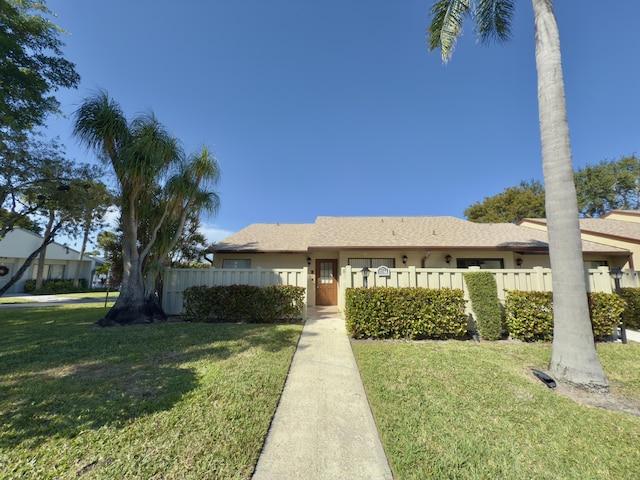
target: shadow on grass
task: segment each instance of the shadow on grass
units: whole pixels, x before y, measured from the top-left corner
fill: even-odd
[[[0,319],[0,394],[0,448],[10,448],[26,441],[34,447],[53,437],[72,438],[85,430],[126,425],[136,418],[159,411],[168,410],[199,385],[198,373],[193,363],[204,360],[213,364],[223,362],[231,357],[256,348],[276,352],[294,345],[298,337],[298,330],[264,325],[170,323],[107,329],[92,328],[92,322],[107,310],[95,307],[84,306],[80,308],[59,307],[14,311]]]

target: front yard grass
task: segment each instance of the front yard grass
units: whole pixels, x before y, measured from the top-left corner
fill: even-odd
[[[624,413],[616,413],[580,404],[549,389],[531,374],[531,368],[546,370],[551,354],[551,345],[496,342],[432,342],[354,341],[353,348],[388,458],[397,479],[447,478],[452,479],[638,479],[640,460],[640,418]],[[612,386],[613,395],[640,401],[640,344],[599,344],[598,353]]]
[[[76,478],[127,479],[248,479],[252,474],[278,402],[301,329],[301,325],[269,325],[174,323],[105,329],[92,328],[92,324],[108,311],[100,305],[83,305],[4,310],[0,314],[0,478],[59,479]]]

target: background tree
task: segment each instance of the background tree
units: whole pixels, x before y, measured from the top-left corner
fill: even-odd
[[[608,391],[608,382],[596,353],[588,310],[576,192],[574,182],[558,28],[552,0],[532,0],[535,32],[535,54],[538,77],[538,98],[546,213],[548,229],[554,308],[554,334],[552,356],[549,369],[557,378],[588,389]],[[430,50],[440,48],[444,62],[450,59],[457,39],[467,18],[473,19],[480,42],[487,43],[494,39],[504,41],[510,39],[515,0],[439,0],[434,2],[431,12],[432,20],[427,32]]]
[[[97,235],[97,246],[102,252],[103,257],[107,260],[107,271],[109,284],[114,287],[121,285],[123,274],[122,247],[122,237],[121,230],[117,233],[109,231],[103,231]]]
[[[0,137],[0,239],[16,225],[40,233],[40,227],[29,216],[36,213],[39,207],[38,202],[24,203],[24,192],[40,183],[54,182],[54,186],[58,186],[61,181],[66,179],[52,179],[48,177],[48,160],[54,158],[62,158],[64,154],[63,148],[56,140],[42,141],[31,134],[11,137]]]
[[[160,240],[171,237],[165,231],[173,220],[178,219],[177,231],[181,231],[184,225],[179,219],[184,209],[196,208],[202,195],[212,193],[205,189],[211,180],[208,172],[217,171],[214,165],[201,169],[203,175],[188,175],[190,183],[182,185],[178,179],[192,162],[186,162],[178,141],[168,133],[153,115],[143,115],[128,121],[117,103],[110,99],[104,91],[84,100],[75,114],[74,133],[85,146],[92,149],[106,162],[112,166],[120,190],[123,274],[120,294],[111,310],[98,323],[103,326],[117,324],[148,323],[167,319],[155,290],[155,283],[149,276],[149,256]],[[140,238],[139,233],[140,224],[147,228],[148,238]],[[155,198],[153,204],[149,203],[151,193]],[[210,162],[214,160],[212,156],[207,156],[206,161]]]
[[[463,213],[469,221],[481,223],[516,223],[523,218],[545,218],[545,201],[544,188],[541,182],[537,180],[531,180],[527,182],[523,181],[517,186],[506,188],[503,192],[491,197],[487,197],[481,202],[477,202],[466,209]]]
[[[53,15],[45,5],[45,1],[25,0],[0,0],[0,92],[0,131],[4,137],[23,134],[42,124],[49,113],[59,113],[59,103],[51,93],[61,88],[76,88],[81,77],[76,73],[74,64],[65,59],[62,54],[63,44],[59,37],[65,32],[50,21]]]
[[[79,177],[75,182],[77,186],[76,190],[81,193],[77,199],[81,208],[81,213],[78,226],[82,236],[81,248],[79,254],[79,261],[76,265],[74,277],[74,286],[77,287],[79,283],[81,261],[85,254],[87,244],[91,233],[99,229],[104,228],[104,218],[109,207],[113,205],[114,201],[114,197],[103,182],[99,180],[105,176],[103,169],[98,166],[86,164],[80,167],[78,172]]]
[[[640,208],[640,161],[634,154],[615,160],[603,160],[599,164],[578,169],[575,173],[575,178],[578,202],[581,215],[585,217],[599,217],[609,211],[618,209],[633,210]]]
[[[610,211],[618,209],[629,210],[636,210],[640,208],[640,161],[634,154],[615,160],[604,160],[596,165],[589,165],[577,169],[574,175],[580,217],[598,218]],[[489,223],[502,222],[513,223],[523,218],[542,218],[546,216],[544,206],[545,198],[543,184],[536,179],[528,182],[522,181],[519,186],[506,188],[505,191],[492,197],[487,197],[481,202],[477,202],[466,209],[464,213],[468,220],[481,223]]]
[[[37,215],[44,223],[42,242],[36,250],[30,254],[13,276],[0,290],[0,297],[20,279],[35,259],[39,256],[36,280],[36,288],[41,288],[43,280],[46,251],[47,246],[55,240],[55,236],[61,231],[72,232],[81,216],[82,206],[78,201],[84,191],[84,182],[78,182],[74,176],[77,172],[73,163],[63,158],[56,152],[55,156],[40,159],[38,166],[37,178],[24,184],[18,193],[12,193],[16,203],[22,206],[23,212],[29,212],[29,215]]]

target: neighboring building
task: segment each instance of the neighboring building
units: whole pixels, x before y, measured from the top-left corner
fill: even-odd
[[[39,247],[43,241],[42,237],[30,231],[16,227],[0,240],[0,287],[4,286],[7,282],[24,263],[27,257]],[[63,245],[53,242],[47,246],[44,270],[44,279],[71,279],[75,277],[76,267],[80,261],[80,278],[87,280],[87,285],[91,285],[92,275],[96,265],[96,259],[86,255],[80,259],[80,252]],[[24,293],[24,284],[26,280],[35,279],[37,272],[38,257],[36,257],[18,282],[12,286],[6,294]]]
[[[616,210],[608,213],[599,218],[580,218],[580,227],[583,240],[604,244],[627,250],[631,253],[624,265],[615,265],[624,268],[635,269],[634,258],[640,259],[640,211]],[[525,218],[517,224],[521,226],[546,232],[547,226],[546,219]]]
[[[359,269],[364,267],[375,268],[383,265],[392,268],[402,267],[435,268],[466,268],[474,266],[492,269],[529,269],[535,267],[550,267],[546,231],[510,224],[489,224],[475,223],[452,217],[333,217],[321,216],[312,224],[254,224],[214,245],[214,267],[226,269],[275,268],[301,268],[308,265],[311,274],[309,294],[309,305],[336,305],[340,270],[347,265]],[[631,252],[625,248],[583,240],[583,256],[587,267],[591,268],[604,265],[618,267],[624,265]]]

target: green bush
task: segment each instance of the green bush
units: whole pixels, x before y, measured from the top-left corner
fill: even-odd
[[[70,293],[87,292],[87,284],[86,279],[81,278],[77,287],[73,287],[74,280],[64,280],[60,279],[50,280],[45,280],[42,287],[37,290],[35,288],[36,280],[29,280],[25,281],[24,288],[25,293],[38,294],[55,294]]]
[[[490,340],[498,340],[502,338],[504,325],[502,307],[498,298],[497,291],[497,286],[494,275],[489,272],[467,272],[463,274],[465,281],[468,288],[472,308],[475,316],[478,333],[483,339]]]
[[[616,294],[611,294],[599,292],[589,293],[589,307],[594,337],[598,341],[612,336],[614,329],[621,323],[622,315],[625,310],[625,300]]]
[[[551,292],[519,291],[508,291],[505,304],[506,321],[510,337],[524,341],[550,341],[553,337],[553,301]],[[625,302],[617,295],[598,292],[588,293],[589,308],[594,339],[601,340],[611,336],[614,329],[621,322],[621,315],[624,310]]]
[[[528,342],[535,341],[550,341],[553,336],[553,305],[551,292],[527,291],[508,291],[505,302],[505,315],[507,328],[511,337],[517,339]]]
[[[621,288],[621,295],[627,304],[624,312],[624,317],[627,327],[634,329],[640,329],[640,288]]]
[[[304,298],[305,288],[299,287],[278,285],[262,287],[239,285],[229,286],[196,286],[185,289],[183,293],[184,303],[184,319],[188,321],[194,321],[215,322],[244,321],[252,323],[272,323],[297,319],[302,316],[304,305]]]
[[[392,288],[350,288],[346,290],[345,306],[346,328],[352,338],[397,339],[401,338],[414,339],[435,339],[456,338],[464,336],[467,330],[468,319],[464,311],[465,304],[463,291],[458,289]]]

